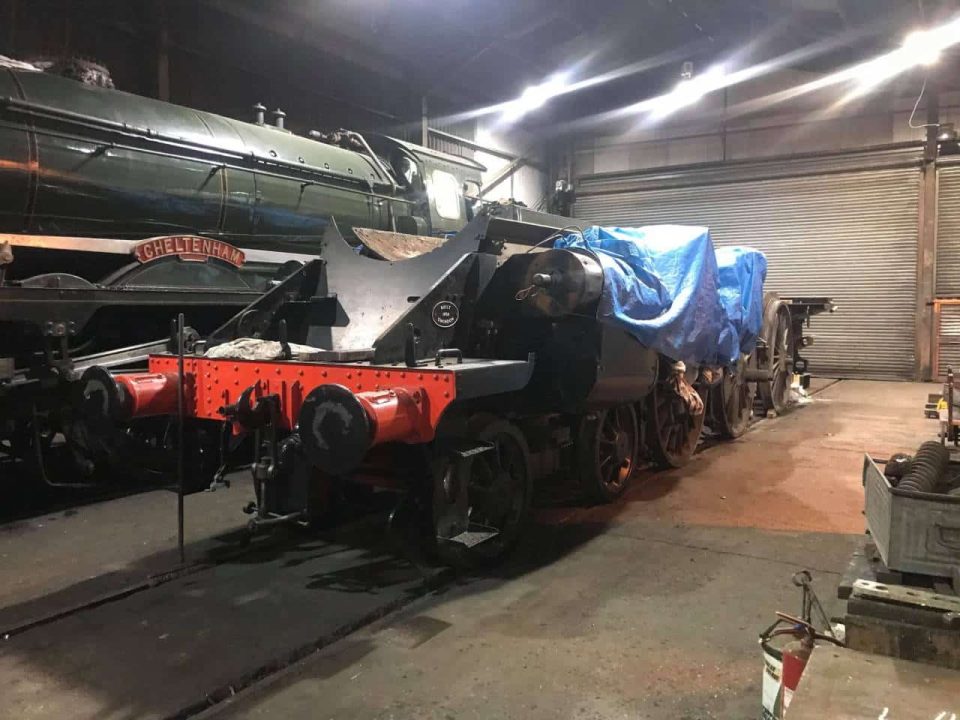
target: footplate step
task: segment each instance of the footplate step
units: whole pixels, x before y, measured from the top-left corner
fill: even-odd
[[[468,548],[472,548],[482,543],[492,539],[499,535],[499,531],[480,525],[472,525],[469,529],[455,536],[447,538],[441,537],[437,537],[439,541],[450,542],[460,544]]]

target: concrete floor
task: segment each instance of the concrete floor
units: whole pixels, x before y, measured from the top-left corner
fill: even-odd
[[[937,430],[921,413],[930,385],[844,381],[824,389],[809,406],[754,428],[741,440],[708,448],[682,470],[648,475],[620,504],[593,508],[557,507],[541,510],[518,552],[496,576],[462,581],[340,641],[210,711],[218,718],[475,718],[512,717],[748,718],[758,715],[760,668],[757,633],[771,622],[775,609],[797,610],[799,597],[789,578],[796,569],[810,568],[824,601],[831,600],[840,574],[863,529],[860,471],[864,449],[878,457],[913,448]],[[164,717],[234,678],[254,671],[293,646],[331,633],[408,593],[417,576],[381,555],[317,544],[297,548],[289,555],[225,566],[198,586],[194,577],[0,643],[0,717]],[[0,588],[0,618],[11,618],[171,567],[175,495],[152,493],[0,528],[0,557],[6,581]],[[248,490],[245,484],[228,492],[188,497],[188,527],[195,558],[226,544]],[[393,582],[379,582],[376,568],[389,567]]]
[[[823,389],[812,404],[775,421],[762,423],[740,441],[707,449],[684,470],[653,475],[618,505],[585,509],[558,508],[542,511],[518,553],[497,577],[462,582],[448,591],[418,601],[401,612],[340,641],[266,683],[216,708],[209,716],[224,719],[318,717],[345,720],[356,718],[642,718],[646,720],[758,717],[761,660],[756,634],[772,621],[775,609],[797,612],[800,596],[789,580],[798,569],[809,568],[828,610],[836,608],[835,587],[863,528],[860,472],[864,450],[881,458],[899,449],[911,450],[936,432],[935,424],[922,418],[923,403],[932,385],[847,381]]]

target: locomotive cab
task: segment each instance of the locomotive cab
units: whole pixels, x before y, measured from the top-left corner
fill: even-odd
[[[457,232],[474,216],[474,206],[477,201],[483,173],[486,169],[482,164],[465,157],[452,155],[382,135],[371,135],[367,138],[377,155],[385,158],[405,197],[411,201],[412,214],[408,217],[398,214],[396,220],[397,230],[420,235],[444,235]]]

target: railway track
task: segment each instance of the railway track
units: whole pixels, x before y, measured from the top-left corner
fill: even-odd
[[[129,716],[153,718],[189,718],[443,584],[449,575],[445,569],[418,565],[400,557],[386,539],[381,524],[370,517],[319,537],[290,532],[275,533],[215,557],[154,575],[81,602],[31,617],[3,628],[1,666],[12,663],[39,680],[28,688],[6,688],[7,708],[16,716],[45,717],[109,717],[118,703],[131,710]],[[81,693],[88,706],[66,706],[79,684],[90,691]],[[0,672],[1,677],[16,677],[16,672]]]
[[[149,574],[142,580],[124,585],[78,602],[69,604],[5,625],[0,625],[0,637],[5,641],[33,629],[59,621],[82,612],[120,601],[142,592],[157,588],[167,583],[202,572],[209,571],[219,565],[241,559],[246,555],[255,552],[249,545],[242,545],[214,561],[209,559],[190,562],[166,571]],[[268,547],[267,543],[260,543],[255,550],[262,550]],[[284,542],[271,537],[267,542],[272,543]]]

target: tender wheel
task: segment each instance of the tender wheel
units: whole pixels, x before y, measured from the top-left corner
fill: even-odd
[[[576,450],[581,479],[584,489],[593,500],[602,503],[612,502],[624,493],[636,469],[639,443],[638,420],[633,405],[622,405],[585,416],[582,420]]]
[[[532,476],[529,464],[529,450],[521,432],[514,424],[489,416],[481,416],[468,424],[467,440],[490,444],[494,447],[472,458],[467,485],[468,508],[467,516],[471,530],[496,532],[496,536],[471,546],[450,540],[436,540],[437,553],[442,560],[456,566],[469,568],[490,566],[501,560],[515,545],[528,519],[532,494]],[[435,464],[435,497],[443,493],[443,484],[449,481],[453,466],[448,460]],[[434,516],[434,537],[449,536],[440,525],[443,505],[435,501]]]
[[[792,377],[792,356],[791,317],[789,307],[776,294],[770,293],[765,298],[765,307],[762,337],[764,344],[763,352],[758,352],[759,367],[770,371],[772,378],[768,381],[760,381],[757,386],[759,399],[764,413],[772,409],[779,414],[786,410],[789,404],[790,388]]]
[[[646,437],[649,451],[654,462],[661,467],[681,467],[689,461],[695,451],[704,423],[704,412],[696,416],[691,414],[685,402],[667,382],[657,382],[648,397]]]
[[[712,415],[716,422],[716,430],[723,436],[730,439],[741,437],[746,431],[753,411],[754,397],[754,389],[744,376],[746,361],[742,357],[734,368],[727,368],[720,383],[711,390]]]

